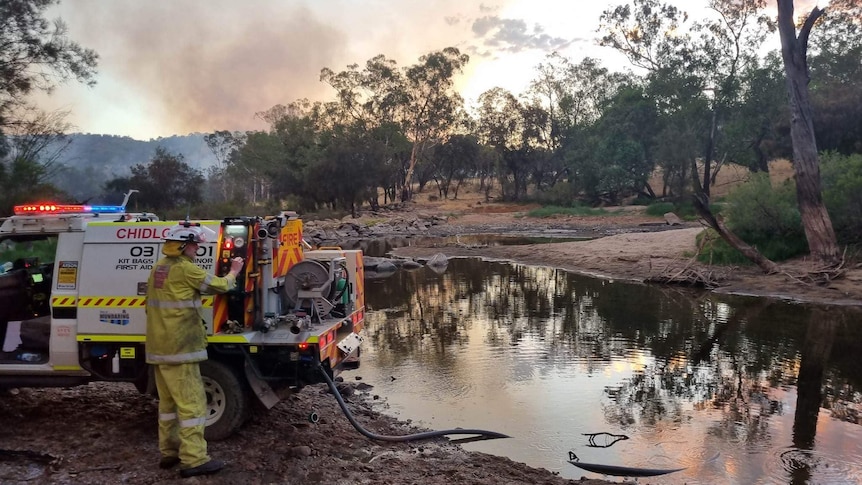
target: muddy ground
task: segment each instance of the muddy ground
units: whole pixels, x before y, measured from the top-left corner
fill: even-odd
[[[534,469],[501,457],[466,451],[444,439],[409,443],[374,442],[364,437],[352,427],[324,386],[310,386],[280,403],[269,412],[256,414],[238,434],[226,440],[208,444],[211,455],[227,462],[226,468],[217,475],[180,479],[177,470],[158,469],[157,430],[157,403],[154,398],[140,394],[129,384],[93,383],[88,386],[68,389],[24,389],[2,394],[0,406],[0,484],[159,484],[182,483],[227,484],[426,484],[430,485],[485,484],[605,484],[598,480],[573,481],[563,479],[546,470]],[[405,423],[372,411],[370,403],[375,401],[374,389],[353,392],[347,399],[349,408],[363,427],[375,434],[402,435],[417,431]],[[319,422],[311,423],[307,417],[312,410],[319,415]],[[355,391],[358,382],[350,382],[341,385]]]
[[[324,386],[311,386],[284,400],[269,412],[256,414],[240,433],[224,441],[209,443],[212,456],[228,461],[226,469],[214,476],[180,480],[177,471],[158,469],[156,399],[140,394],[129,384],[98,383],[72,389],[24,389],[0,392],[0,484],[165,484],[169,483],[392,484],[461,485],[612,483],[599,480],[566,480],[546,470],[532,468],[505,458],[464,450],[444,439],[407,443],[376,442],[363,437],[350,424]],[[492,233],[577,234],[605,237],[588,241],[526,246],[405,248],[396,252],[405,257],[420,257],[441,252],[449,256],[477,256],[551,266],[607,277],[642,281],[658,274],[675,274],[690,268],[721,273],[723,280],[717,291],[756,294],[791,299],[858,305],[862,304],[862,270],[851,264],[844,279],[820,286],[806,283],[797,276],[810,265],[802,259],[784,266],[784,274],[764,276],[754,268],[712,268],[692,262],[698,223],[664,228],[662,219],[644,215],[642,211],[626,209],[612,217],[561,217],[538,220],[524,217],[526,208],[462,201],[458,203],[417,204],[409,210],[446,216],[448,223],[430,229],[431,233],[446,234]],[[417,431],[411,425],[373,411],[386,396],[376,396],[373,388],[358,381],[342,383],[347,390],[349,406],[361,425],[376,434],[401,435]],[[306,419],[313,410],[321,417],[316,424]],[[639,483],[662,483],[660,478],[640,479]]]

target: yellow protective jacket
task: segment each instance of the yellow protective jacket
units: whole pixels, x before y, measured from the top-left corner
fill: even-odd
[[[209,274],[195,264],[191,258],[181,254],[177,255],[166,246],[163,252],[169,255],[161,259],[152,270],[148,280],[146,304],[147,322],[146,349],[146,361],[150,364],[177,364],[203,361],[207,359],[207,342],[202,310],[201,294],[223,293],[233,288],[236,282],[234,276],[219,277]]]

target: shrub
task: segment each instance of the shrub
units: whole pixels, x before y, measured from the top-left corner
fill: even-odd
[[[724,211],[728,226],[746,241],[765,241],[775,238],[786,238],[804,237],[800,215],[797,205],[795,193],[795,185],[789,180],[777,187],[773,187],[767,174],[753,174],[749,180],[729,193]]]
[[[705,263],[716,264],[736,264],[743,265],[754,264],[740,252],[731,246],[725,241],[711,228],[699,234],[697,238],[698,247],[702,248],[698,255],[698,260]],[[808,248],[806,238],[793,238],[789,239],[773,239],[756,243],[746,240],[747,243],[755,247],[763,255],[773,261],[782,261],[807,252]]]
[[[801,223],[801,219],[796,203],[795,188],[790,180],[778,187],[773,188],[767,174],[754,174],[751,179],[728,194],[722,210],[729,228],[746,243],[754,247],[770,260],[779,261],[803,254],[808,251],[807,243]],[[722,264],[736,264],[748,262],[745,258],[721,239],[713,232],[709,231],[704,237],[708,237],[698,257],[700,261]]]
[[[662,216],[666,213],[675,211],[675,207],[673,203],[669,202],[656,202],[647,206],[646,211],[645,211],[647,215],[656,216]]]
[[[646,210],[646,214],[654,216],[662,216],[668,212],[672,212],[682,219],[690,221],[697,220],[699,216],[694,208],[693,204],[689,201],[688,201],[674,203],[670,202],[656,202],[649,205]],[[720,205],[715,204],[711,206],[714,213],[718,213],[721,207]]]
[[[536,193],[533,198],[536,202],[544,206],[552,206],[571,207],[579,204],[574,194],[572,186],[569,182],[559,182],[552,187]]]
[[[823,198],[839,240],[844,243],[853,244],[862,242],[862,184],[862,155],[858,154],[847,156],[832,152],[828,152],[821,155],[821,169],[823,189]]]
[[[577,205],[573,207],[547,206],[532,210],[527,213],[527,217],[544,218],[556,215],[591,216],[602,215],[608,215],[612,214],[602,209],[598,209]]]

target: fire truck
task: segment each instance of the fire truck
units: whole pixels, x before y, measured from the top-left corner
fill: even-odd
[[[149,272],[160,258],[164,235],[178,221],[163,221],[151,213],[129,213],[121,206],[46,204],[19,205],[0,227],[0,388],[33,387],[68,387],[98,381],[131,382],[143,393],[155,389],[145,357],[145,297]],[[200,364],[208,402],[206,438],[224,439],[242,425],[256,401],[270,409],[282,396],[307,384],[330,381],[342,370],[358,367],[364,317],[364,268],[361,250],[343,250],[337,247],[312,248],[302,239],[302,222],[295,212],[284,211],[274,216],[245,216],[197,222],[218,234],[217,241],[200,244],[195,263],[218,276],[228,274],[231,258],[241,257],[246,261],[234,291],[202,298],[208,337],[208,359]]]

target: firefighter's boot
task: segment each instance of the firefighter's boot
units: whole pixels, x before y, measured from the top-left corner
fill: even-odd
[[[213,459],[199,466],[180,470],[180,476],[183,478],[187,478],[195,476],[214,474],[220,471],[224,466],[224,461]]]

